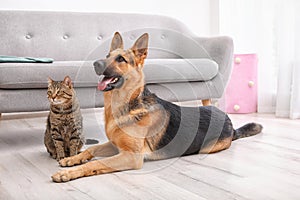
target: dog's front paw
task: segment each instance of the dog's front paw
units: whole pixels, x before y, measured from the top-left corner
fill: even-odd
[[[55,182],[59,183],[62,182],[66,182],[71,180],[71,178],[67,170],[62,170],[64,171],[60,171],[51,176],[51,177],[54,183]]]
[[[59,165],[63,167],[70,167],[76,165],[74,164],[78,164],[73,161],[75,160],[71,158],[73,157],[69,157],[59,160]]]
[[[75,165],[79,165],[82,164],[88,160],[84,159],[78,155],[74,155],[76,156],[69,157],[62,159],[59,161],[59,165],[62,167],[70,167]]]
[[[83,152],[74,156],[68,157],[63,159],[59,161],[59,165],[63,167],[68,167],[76,165],[79,165],[84,163],[87,162],[87,161],[92,159],[94,157],[89,153],[90,152],[86,150],[86,151]]]
[[[53,181],[58,183],[63,182],[65,182],[82,177],[83,175],[84,177],[84,171],[82,167],[81,166],[77,166],[66,170],[59,171],[53,175],[51,177]]]

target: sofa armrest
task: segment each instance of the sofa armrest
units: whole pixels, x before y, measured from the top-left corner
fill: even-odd
[[[216,37],[206,38],[197,37],[193,39],[207,51],[208,57],[215,61],[219,66],[219,74],[221,75],[223,82],[224,86],[226,86],[228,82],[231,72],[232,68],[233,52],[234,47],[232,38],[225,36],[220,36]]]

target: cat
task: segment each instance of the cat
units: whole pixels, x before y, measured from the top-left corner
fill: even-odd
[[[49,76],[48,81],[48,90],[47,94],[50,105],[50,111],[48,116],[47,121],[46,129],[44,139],[44,143],[50,156],[58,161],[66,157],[77,155],[85,142],[83,132],[82,133],[83,128],[82,117],[79,102],[76,96],[75,90],[73,89],[72,82],[69,76],[66,76],[63,81],[54,81]]]

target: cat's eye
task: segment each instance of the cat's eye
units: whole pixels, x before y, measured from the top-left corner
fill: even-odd
[[[116,59],[117,62],[121,63],[122,62],[126,62],[127,63],[126,59],[122,56],[120,54]]]
[[[67,98],[70,97],[72,97],[72,95],[69,91],[68,93],[68,90],[61,90],[60,94],[59,92],[60,96]]]

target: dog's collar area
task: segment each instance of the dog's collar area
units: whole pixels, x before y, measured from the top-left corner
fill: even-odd
[[[105,91],[109,91],[113,89],[121,87],[123,84],[124,80],[122,76],[109,77],[107,76],[102,76],[103,78],[100,77],[100,79],[98,83],[98,90]]]

